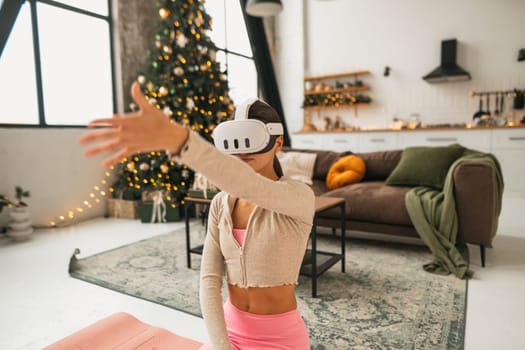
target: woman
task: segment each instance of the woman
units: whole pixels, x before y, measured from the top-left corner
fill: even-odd
[[[214,142],[221,152],[195,133],[169,120],[146,100],[135,82],[132,87],[132,96],[140,109],[138,113],[127,115],[117,115],[112,118],[94,120],[89,126],[107,126],[111,128],[85,134],[79,142],[86,144],[98,141],[104,142],[86,151],[87,156],[108,152],[113,153],[102,164],[109,166],[134,153],[162,150],[167,150],[178,161],[201,173],[223,191],[211,200],[208,227],[201,263],[200,298],[202,311],[210,341],[201,349],[309,349],[309,341],[305,325],[298,312],[295,292],[300,266],[305,252],[314,212],[314,194],[307,185],[283,176],[275,154],[283,147],[282,128],[278,114],[265,102],[257,101],[237,107],[235,120],[219,124],[214,133]],[[221,292],[222,278],[225,269],[228,286],[228,300],[223,304]]]

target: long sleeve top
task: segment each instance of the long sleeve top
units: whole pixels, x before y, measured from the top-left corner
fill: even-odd
[[[300,267],[306,248],[315,210],[314,194],[309,186],[285,176],[276,181],[270,179],[255,172],[250,166],[233,156],[222,153],[194,132],[190,132],[187,140],[175,160],[203,174],[210,181],[222,190],[212,201],[210,205],[208,228],[201,262],[200,283],[200,302],[204,320],[214,349],[231,349],[224,319],[221,290],[224,266],[228,283],[242,287],[270,287],[297,283]],[[241,198],[257,205],[248,219],[244,244],[239,246],[232,233],[233,226],[231,214],[236,198]]]

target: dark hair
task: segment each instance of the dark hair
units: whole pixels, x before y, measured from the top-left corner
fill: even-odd
[[[261,121],[265,123],[282,123],[281,119],[278,113],[270,105],[266,103],[261,100],[256,100],[250,107],[248,114],[248,119],[256,119]],[[277,156],[274,156],[274,162],[273,166],[276,173],[278,177],[283,177],[283,171]],[[278,136],[279,135],[272,135],[270,141],[273,147]]]
[[[279,123],[281,122],[281,119],[277,112],[270,105],[265,102],[261,100],[256,100],[250,107],[248,114],[248,119],[256,119],[266,123],[274,122]]]

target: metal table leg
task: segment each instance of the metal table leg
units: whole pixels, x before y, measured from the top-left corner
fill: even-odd
[[[311,243],[312,249],[311,248],[312,255],[312,297],[317,297],[317,255],[316,238],[317,218],[314,216],[311,239],[312,239],[312,245]]]
[[[346,230],[345,209],[345,202],[343,201],[340,206],[341,210],[341,231],[342,229],[341,236],[341,256],[342,254],[341,261],[341,270],[344,274],[345,270],[345,254],[346,234]]]
[[[186,245],[187,265],[188,268],[191,268],[191,258],[190,245],[191,247],[190,241],[190,237],[189,216],[189,208],[191,204],[187,202],[185,204],[185,225]]]

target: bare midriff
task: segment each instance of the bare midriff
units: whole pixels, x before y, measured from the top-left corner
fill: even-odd
[[[295,284],[286,285],[271,287],[253,287],[243,288],[230,284],[228,284],[230,302],[240,310],[256,314],[266,315],[279,314],[294,310],[297,308],[297,302],[295,296]]]

